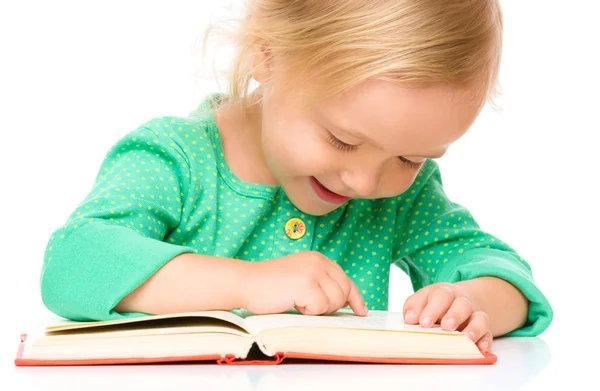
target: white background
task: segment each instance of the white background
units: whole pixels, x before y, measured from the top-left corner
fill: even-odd
[[[215,91],[217,85],[197,77],[202,64],[193,62],[197,40],[209,19],[224,14],[210,1],[105,1],[96,3],[58,0],[5,2],[0,5],[0,237],[2,265],[0,272],[0,373],[13,373],[12,362],[20,333],[34,320],[48,315],[39,297],[39,273],[47,239],[88,193],[105,153],[120,137],[151,118],[166,115],[184,116],[198,104],[205,93]],[[439,161],[447,193],[455,201],[468,207],[483,229],[494,234],[513,246],[532,266],[535,279],[554,307],[556,320],[542,336],[552,350],[597,347],[597,338],[569,327],[596,326],[598,318],[596,281],[599,271],[600,201],[597,191],[600,165],[598,157],[600,86],[600,33],[597,4],[591,1],[507,0],[502,1],[505,21],[504,51],[500,77],[502,93],[498,100],[501,112],[487,106],[470,131]],[[408,278],[397,272],[393,272],[390,310],[399,310],[410,289]]]

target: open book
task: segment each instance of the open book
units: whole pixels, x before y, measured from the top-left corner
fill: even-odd
[[[310,316],[292,312],[272,315],[254,315],[245,311],[214,311],[158,315],[99,322],[82,322],[62,321],[47,327],[38,335],[22,335],[15,362],[16,366],[45,365],[84,365],[157,363],[207,361],[220,364],[279,364],[285,359],[319,360],[384,363],[433,364],[493,364],[498,357],[489,352],[482,354],[474,343],[463,333],[443,331],[438,327],[426,328],[404,324],[401,312],[372,311],[365,317],[356,316],[348,310],[343,309],[333,314],[324,316]]]

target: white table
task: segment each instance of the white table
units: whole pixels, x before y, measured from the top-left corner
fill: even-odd
[[[277,366],[238,366],[226,367],[207,364],[74,367],[13,367],[4,372],[0,390],[90,390],[114,391],[119,390],[273,390],[373,390],[378,389],[405,390],[487,390],[546,389],[549,385],[568,386],[580,386],[576,389],[598,389],[593,372],[584,368],[585,362],[578,361],[572,349],[575,345],[556,342],[557,351],[541,338],[505,338],[494,341],[493,350],[498,356],[498,362],[490,366],[443,366],[332,364],[284,364]],[[13,384],[10,388],[3,387],[5,381]],[[584,378],[588,378],[591,383],[583,385]]]

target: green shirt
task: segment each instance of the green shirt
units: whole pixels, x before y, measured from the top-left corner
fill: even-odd
[[[433,160],[427,160],[410,189],[396,197],[374,200],[354,199],[324,216],[307,215],[295,208],[280,187],[245,183],[233,174],[224,158],[220,137],[207,99],[195,113],[186,118],[164,117],[153,119],[127,134],[108,151],[91,190],[64,225],[56,229],[48,242],[41,274],[41,291],[44,304],[56,314],[73,320],[105,320],[144,315],[137,313],[117,313],[113,309],[123,297],[140,285],[173,257],[188,252],[260,262],[303,251],[318,251],[337,262],[357,285],[370,309],[387,310],[390,267],[395,264],[409,275],[415,290],[432,283],[453,282],[483,276],[497,276],[510,282],[520,289],[530,301],[527,324],[511,335],[537,335],[547,328],[552,318],[552,307],[534,283],[529,265],[505,243],[480,229],[467,209],[449,200],[444,192],[438,166]],[[285,225],[292,218],[299,218],[307,229],[300,239],[292,239],[286,234]]]

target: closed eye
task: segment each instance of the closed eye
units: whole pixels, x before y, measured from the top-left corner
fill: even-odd
[[[399,156],[398,159],[401,163],[401,164],[413,169],[418,169],[422,166],[423,162],[424,161],[418,162],[416,162],[409,160],[402,156]]]
[[[344,152],[351,152],[355,151],[358,147],[358,145],[354,145],[346,143],[340,140],[327,130],[327,140],[331,145]]]
[[[356,150],[359,145],[355,145],[346,143],[334,136],[331,132],[327,131],[327,142],[336,148],[344,152],[352,152]],[[415,162],[405,158],[405,157],[399,155],[398,159],[402,165],[408,167],[412,169],[418,169],[422,166],[423,162]]]

